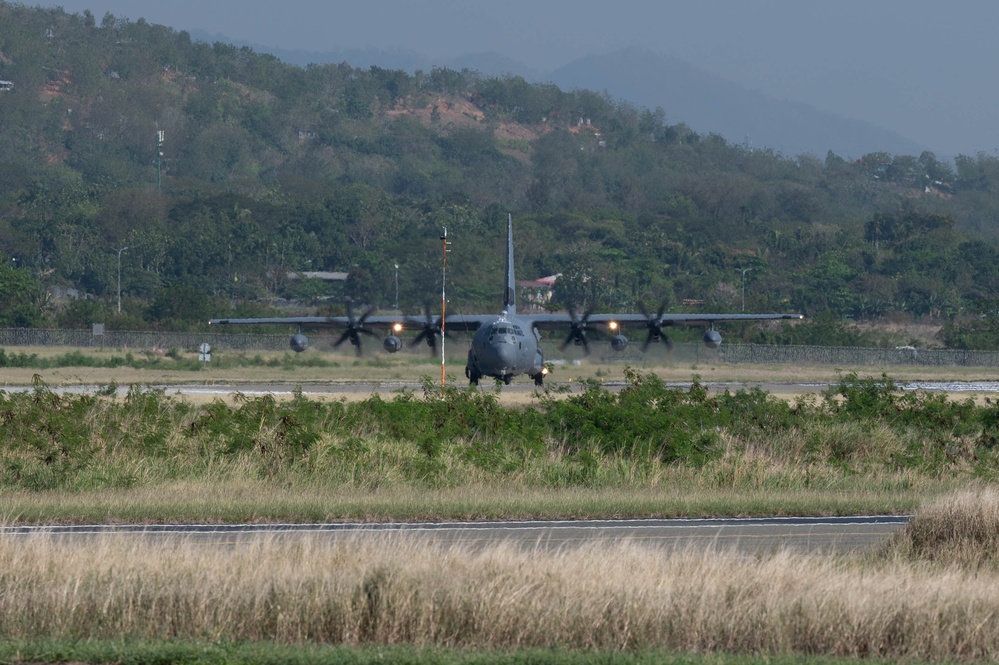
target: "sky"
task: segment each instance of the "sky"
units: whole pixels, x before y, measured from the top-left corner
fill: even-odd
[[[779,99],[804,102],[822,110],[875,123],[944,155],[999,154],[999,88],[997,84],[999,3],[989,0],[834,0],[509,0],[171,0],[62,0],[58,2],[23,1],[28,4],[62,8],[77,14],[88,8],[99,21],[108,11],[117,17],[163,24],[180,30],[199,31],[264,47],[321,52],[368,48],[414,52],[442,61],[470,53],[497,52],[544,73],[590,53],[606,53],[633,45],[683,59],[701,69]]]

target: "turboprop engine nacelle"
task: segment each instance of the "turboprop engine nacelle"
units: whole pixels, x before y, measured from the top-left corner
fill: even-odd
[[[307,349],[309,345],[309,340],[304,334],[298,333],[291,337],[290,344],[291,349],[297,353],[301,353]]]
[[[716,349],[722,344],[722,338],[720,334],[712,328],[711,330],[706,331],[703,337],[703,341],[706,346],[711,349]]]
[[[396,353],[401,349],[403,344],[399,337],[393,335],[389,335],[384,339],[383,344],[386,351],[390,353]]]
[[[616,351],[620,351],[625,349],[628,345],[629,341],[625,335],[621,334],[617,334],[612,337],[611,342],[612,349]]]

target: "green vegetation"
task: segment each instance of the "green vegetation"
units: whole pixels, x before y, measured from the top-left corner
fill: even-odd
[[[821,397],[788,402],[756,389],[712,395],[696,382],[688,389],[666,387],[658,377],[629,371],[630,385],[615,393],[590,380],[578,394],[547,393],[527,406],[500,406],[495,392],[426,386],[423,397],[406,391],[387,401],[376,395],[361,401],[313,401],[299,393],[287,401],[238,395],[234,403],[218,400],[202,406],[133,386],[125,396],[56,394],[40,384],[31,392],[0,394],[0,482],[13,520],[87,520],[103,514],[130,520],[200,520],[485,517],[687,514],[850,513],[866,510],[906,512],[922,499],[969,480],[993,481],[996,473],[998,406],[897,389],[891,380],[848,377]]]
[[[739,311],[744,277],[747,310],[795,310],[837,322],[894,316],[950,325],[940,344],[997,348],[999,335],[981,328],[980,317],[992,317],[999,278],[999,159],[990,154],[960,155],[951,166],[929,153],[914,156],[873,153],[849,162],[835,155],[791,157],[753,149],[665,121],[670,109],[638,109],[595,93],[438,68],[413,74],[343,64],[298,68],[246,48],[192,41],[189,34],[140,21],[77,15],[2,1],[0,5],[0,78],[14,82],[14,91],[0,93],[0,254],[0,325],[88,326],[98,320],[120,329],[197,328],[210,315],[266,314],[275,298],[329,298],[338,313],[345,298],[382,305],[394,301],[394,263],[400,265],[399,300],[406,312],[418,313],[439,279],[437,236],[445,224],[453,240],[453,301],[466,311],[495,308],[502,257],[502,224],[508,211],[516,215],[519,274],[524,278],[555,274],[590,278],[585,292],[563,289],[584,302],[555,301],[557,306],[635,309],[637,301],[679,309],[688,298],[720,311]],[[289,272],[346,271],[348,280],[322,290],[289,277]],[[836,324],[811,330],[814,343],[857,343]],[[793,334],[746,326],[733,331],[745,340]],[[156,133],[166,132],[159,186]],[[90,299],[48,298],[72,290]],[[119,266],[123,307],[116,306]],[[516,139],[502,129],[517,126]]]
[[[46,640],[0,641],[0,657],[9,662],[54,663],[74,662],[89,663],[143,663],[149,665],[359,665],[391,663],[401,665],[769,665],[845,665],[856,663],[855,659],[797,654],[783,657],[722,654],[679,654],[656,649],[627,652],[561,649],[499,649],[495,650],[449,649],[398,645],[353,647],[343,646],[292,645],[256,642],[252,643],[138,640]],[[873,665],[888,661],[868,658],[864,661]]]
[[[992,349],[999,348],[999,309],[989,306],[990,311],[980,317],[962,320],[949,321],[941,331],[940,336],[942,340],[948,347],[962,349]]]

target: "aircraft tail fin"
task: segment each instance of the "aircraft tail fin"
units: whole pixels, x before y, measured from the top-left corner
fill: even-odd
[[[513,234],[512,229],[512,215],[508,215],[508,229],[507,248],[506,271],[506,285],[504,299],[504,309],[509,314],[516,314],[515,291]]]

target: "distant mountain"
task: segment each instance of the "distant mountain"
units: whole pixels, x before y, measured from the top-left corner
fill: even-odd
[[[274,49],[251,44],[231,42],[241,46],[248,45],[260,52],[269,52],[286,62],[299,65],[346,62],[354,67],[366,68],[371,66],[412,72],[443,66],[455,69],[469,68],[490,76],[518,75],[532,82],[551,82],[564,89],[586,89],[606,92],[618,100],[649,108],[662,107],[671,123],[683,122],[700,133],[717,133],[734,143],[770,149],[791,157],[807,152],[823,158],[830,150],[844,158],[858,158],[873,151],[918,156],[926,148],[897,133],[868,122],[829,113],[803,103],[776,99],[704,71],[682,60],[635,48],[580,58],[552,72],[541,72],[511,58],[495,53],[473,53],[442,61],[436,61],[414,52],[371,49],[337,50],[317,52]],[[195,31],[191,36],[207,41],[230,41],[223,37]]]
[[[701,133],[715,132],[735,143],[747,143],[756,148],[769,148],[790,156],[810,152],[823,158],[830,149],[841,157],[854,158],[877,151],[918,156],[925,148],[895,132],[881,128],[871,123],[827,113],[806,104],[775,99],[703,71],[686,62],[640,49],[627,49],[608,54],[583,57],[551,73],[551,81],[564,89],[582,88],[607,92],[615,98],[648,108],[662,107],[670,122],[683,122]]]

